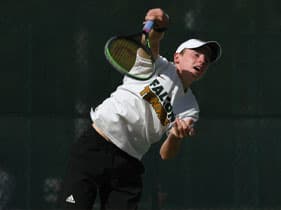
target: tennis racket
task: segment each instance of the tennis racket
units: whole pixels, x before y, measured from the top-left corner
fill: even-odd
[[[155,73],[155,67],[151,49],[150,44],[148,33],[152,30],[154,22],[150,20],[145,23],[141,33],[136,34],[127,36],[115,36],[111,38],[106,42],[104,50],[105,56],[108,61],[115,69],[121,73],[137,80],[146,80],[152,77]],[[152,64],[151,71],[144,72],[133,68],[136,60],[137,52],[139,49],[143,49],[143,57],[150,59]],[[144,34],[144,42],[141,41]]]

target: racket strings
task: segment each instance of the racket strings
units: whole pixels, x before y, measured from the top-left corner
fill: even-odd
[[[109,51],[112,58],[115,62],[116,65],[121,66],[121,68],[122,68],[127,71],[130,71],[134,64],[136,59],[136,54],[139,47],[139,46],[134,43],[134,42],[123,39],[116,39],[109,47]]]

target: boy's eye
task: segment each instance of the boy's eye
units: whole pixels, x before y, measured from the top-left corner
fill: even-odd
[[[193,54],[197,57],[199,57],[199,53],[195,53]]]

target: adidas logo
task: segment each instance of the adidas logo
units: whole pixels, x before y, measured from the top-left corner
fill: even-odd
[[[69,195],[71,196],[67,197],[65,201],[69,203],[71,203],[75,204],[75,201],[73,195]]]

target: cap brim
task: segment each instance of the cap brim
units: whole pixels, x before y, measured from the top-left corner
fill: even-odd
[[[221,48],[219,44],[215,41],[208,41],[203,45],[201,46],[209,46],[211,50],[211,59],[210,57],[211,62],[215,62],[216,61],[220,58],[221,54]]]

